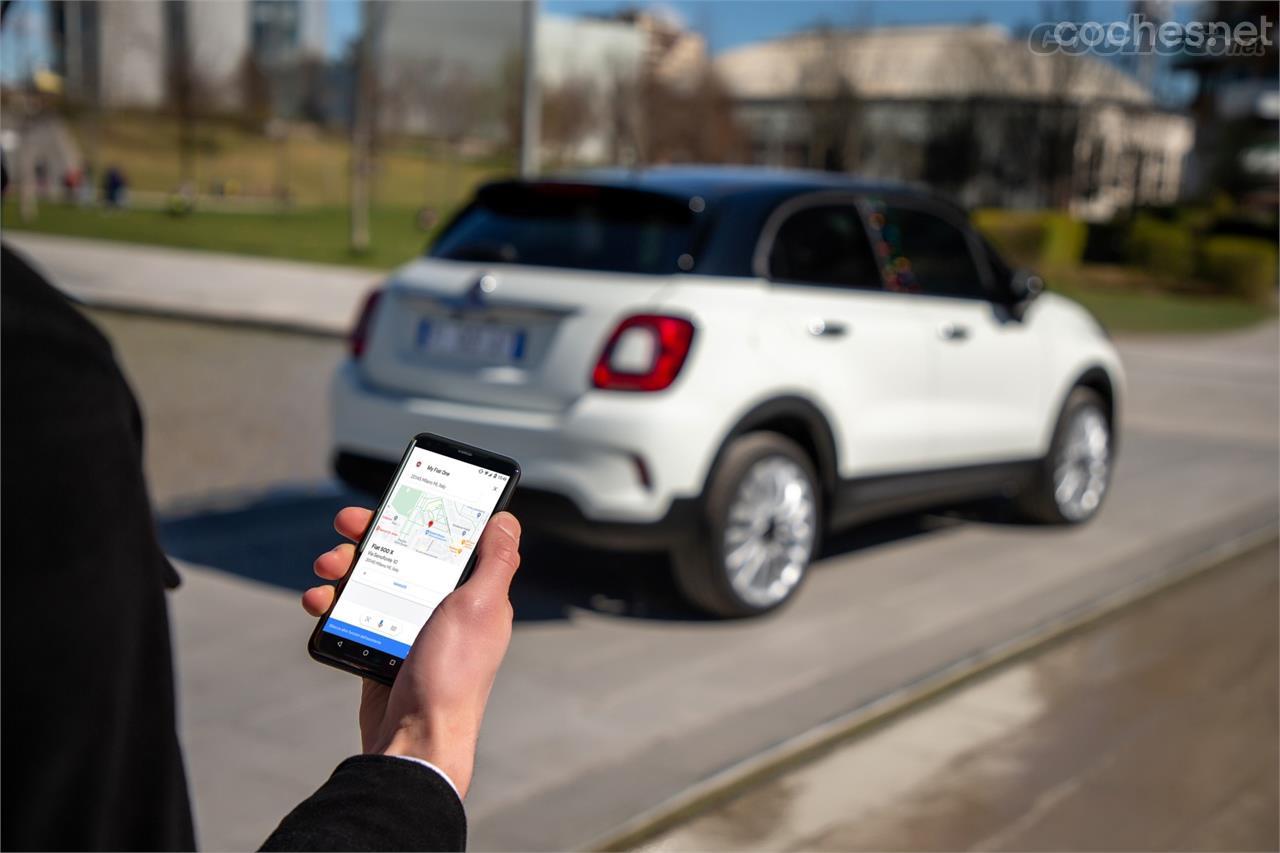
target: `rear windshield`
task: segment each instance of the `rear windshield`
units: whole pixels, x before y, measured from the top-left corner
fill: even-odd
[[[508,263],[645,274],[669,274],[677,271],[680,256],[692,250],[693,214],[683,200],[645,192],[579,184],[510,182],[483,186],[475,200],[453,221],[432,247],[430,256],[455,260]]]

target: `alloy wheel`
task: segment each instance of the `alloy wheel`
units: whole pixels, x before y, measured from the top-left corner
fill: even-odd
[[[1110,461],[1110,428],[1105,416],[1095,406],[1084,406],[1076,411],[1068,425],[1054,463],[1054,499],[1062,515],[1069,521],[1081,521],[1091,516],[1101,504],[1109,485]]]
[[[785,599],[800,581],[812,556],[817,531],[817,508],[813,485],[804,469],[793,460],[780,456],[769,456],[758,461],[747,470],[729,507],[723,542],[724,567],[732,588],[744,601],[761,608],[769,607]]]

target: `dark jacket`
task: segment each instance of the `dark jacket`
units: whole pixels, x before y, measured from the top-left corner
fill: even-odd
[[[19,256],[4,248],[0,278],[0,526],[0,636],[3,707],[0,777],[0,845],[5,849],[63,849],[194,850],[193,822],[175,720],[175,690],[165,592],[179,581],[158,542],[143,473],[141,415],[105,336]],[[268,840],[267,849],[461,849],[466,839],[461,801],[443,779],[425,767],[399,759],[366,756],[346,760],[318,792],[295,809]]]

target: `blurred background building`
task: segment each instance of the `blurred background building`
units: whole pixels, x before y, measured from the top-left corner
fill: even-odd
[[[101,3],[90,0],[55,0],[49,7],[52,48],[52,69],[64,79],[64,90],[69,98],[93,101],[105,107],[160,107],[165,97],[167,39],[171,34],[167,28],[162,0],[140,0],[128,3]]]
[[[733,100],[734,112],[748,136],[752,161],[769,165],[857,171],[880,177],[927,183],[956,195],[968,205],[1028,207],[1065,206],[1087,218],[1100,219],[1137,205],[1173,203],[1179,193],[1183,159],[1191,145],[1191,123],[1184,115],[1157,106],[1150,90],[1117,67],[1092,56],[1038,56],[1000,26],[980,25],[882,28],[852,31],[823,29],[736,48],[717,57],[715,65]]]
[[[931,184],[974,206],[1065,207],[1094,221],[1137,206],[1174,203],[1184,186],[1184,162],[1197,139],[1187,185],[1198,190],[1220,166],[1205,161],[1231,127],[1251,122],[1272,139],[1248,146],[1247,160],[1261,177],[1276,175],[1275,123],[1280,103],[1266,60],[1211,56],[1184,63],[1202,82],[1190,117],[1158,103],[1149,83],[1098,56],[1033,55],[1023,39],[996,25],[837,28],[822,26],[709,55],[705,38],[673,17],[633,7],[611,14],[540,16],[536,42],[544,124],[541,151],[551,163],[631,163],[697,159],[851,171]],[[66,97],[112,108],[157,109],[185,99],[199,100],[200,109],[341,127],[353,121],[357,50],[325,58],[326,4],[323,0],[136,0],[126,3],[50,0],[49,23],[54,71],[63,78]],[[432,137],[476,155],[518,143],[523,0],[485,2],[384,2],[360,4],[378,102],[372,106],[380,133]]]
[[[283,89],[270,105],[285,112],[298,112],[296,105],[301,96],[288,94],[299,66],[324,61],[325,0],[133,0],[119,3],[90,0],[50,0],[49,20],[53,70],[63,78],[65,94],[72,100],[91,101],[101,108],[159,109],[174,97],[174,81],[183,74],[189,76],[205,107],[230,113],[251,107],[256,73]]]
[[[1280,201],[1276,186],[1280,178],[1280,81],[1276,73],[1276,47],[1272,42],[1256,53],[1205,53],[1180,58],[1177,66],[1195,75],[1198,87],[1189,109],[1195,123],[1195,145],[1188,162],[1188,193],[1196,196],[1223,188],[1255,208],[1273,210]],[[1275,3],[1205,3],[1203,13],[1208,18],[1236,23],[1258,20],[1261,15],[1279,13]]]

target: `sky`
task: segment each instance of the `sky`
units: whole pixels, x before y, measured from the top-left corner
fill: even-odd
[[[541,0],[544,13],[571,16],[586,14],[605,14],[638,6],[676,14],[686,25],[703,32],[713,53],[740,45],[789,33],[821,22],[839,26],[905,24],[994,22],[1015,31],[1041,20],[1045,4],[1034,0],[907,0],[868,3],[845,0]],[[359,29],[359,0],[328,0],[329,22],[329,46],[331,54],[338,55]],[[1124,19],[1132,4],[1127,0],[1097,0],[1084,4],[1085,13],[1090,19],[1111,20]]]
[[[822,23],[838,26],[880,26],[896,24],[961,23],[988,22],[1001,24],[1014,31],[1035,23],[1042,18],[1044,4],[1036,2],[953,0],[910,0],[895,2],[854,3],[847,0],[665,0],[639,3],[614,0],[543,0],[543,9],[548,13],[569,15],[615,11],[637,5],[675,12],[686,25],[703,33],[713,54],[729,48],[782,35]],[[1124,18],[1131,3],[1119,2],[1097,2],[1085,4],[1088,17]]]

